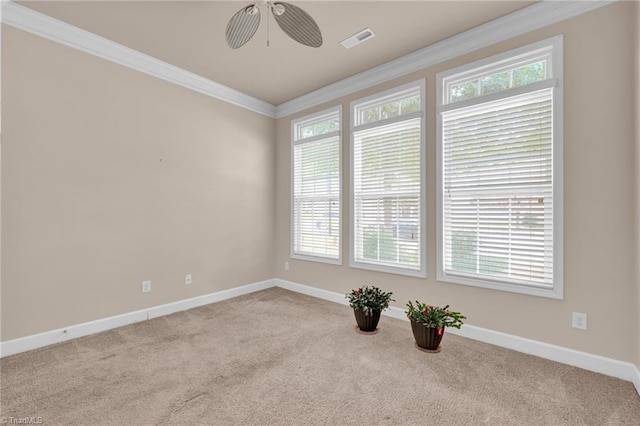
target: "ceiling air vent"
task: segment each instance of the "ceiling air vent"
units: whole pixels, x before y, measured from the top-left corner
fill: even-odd
[[[375,35],[371,29],[367,28],[349,37],[341,42],[341,43],[345,48],[349,49],[365,41],[374,37]]]

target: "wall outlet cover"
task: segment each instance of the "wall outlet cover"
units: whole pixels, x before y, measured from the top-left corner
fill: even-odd
[[[581,313],[573,312],[572,317],[572,327],[578,329],[587,330],[587,314],[583,313]]]

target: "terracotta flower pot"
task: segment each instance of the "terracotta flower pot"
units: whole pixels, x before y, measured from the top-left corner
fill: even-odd
[[[411,320],[411,325],[416,345],[420,348],[432,351],[438,350],[444,333],[444,327],[440,328],[433,328],[427,327],[420,323]]]
[[[371,332],[375,331],[381,315],[381,311],[377,310],[372,311],[372,315],[366,314],[364,312],[361,308],[354,308],[354,312],[357,324],[360,330],[366,332]]]

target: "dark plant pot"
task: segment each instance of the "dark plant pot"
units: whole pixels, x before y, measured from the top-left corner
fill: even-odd
[[[438,328],[430,328],[425,326],[421,323],[410,320],[413,333],[417,346],[421,348],[434,351],[438,349],[444,333],[444,326],[441,330],[441,333],[439,333]]]
[[[361,308],[354,308],[354,312],[357,324],[360,330],[366,332],[371,332],[375,331],[381,315],[381,312],[376,310],[372,311],[372,316],[365,314]]]

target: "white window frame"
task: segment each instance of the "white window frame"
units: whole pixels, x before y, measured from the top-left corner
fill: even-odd
[[[349,193],[349,266],[354,268],[422,278],[427,278],[427,240],[426,219],[427,215],[426,208],[426,145],[425,141],[426,113],[425,80],[423,79],[406,84],[350,102],[350,170]],[[354,135],[356,131],[382,124],[389,124],[410,118],[420,117],[420,131],[420,215],[420,228],[421,232],[420,239],[420,270],[359,262],[355,260],[355,207],[354,184],[354,169],[353,165],[354,153]],[[355,110],[356,106],[380,98],[412,88],[420,88],[421,106],[421,111],[401,116],[378,121],[373,124],[369,123],[356,127],[356,117]]]
[[[318,262],[338,265],[342,265],[342,247],[343,243],[342,234],[343,229],[342,225],[343,219],[342,215],[343,209],[343,165],[342,161],[343,137],[343,122],[342,105],[338,105],[291,121],[291,139],[290,170],[290,193],[291,199],[290,222],[290,258],[294,259]],[[339,140],[339,186],[340,190],[339,199],[340,200],[338,218],[339,216],[338,234],[339,238],[338,259],[317,255],[299,254],[295,252],[295,183],[294,179],[295,175],[295,169],[294,146],[299,143],[306,143],[331,137],[338,136]],[[340,122],[340,130],[311,137],[305,139],[301,141],[297,140],[296,129],[298,125],[335,112],[337,112]]]
[[[437,166],[437,281],[452,283],[563,300],[563,127],[563,36],[559,35],[548,39],[436,74],[437,91]],[[442,114],[446,110],[500,99],[546,87],[553,87],[552,177],[553,207],[553,286],[549,289],[503,282],[497,280],[470,278],[447,274],[444,270],[444,228],[443,224],[444,216],[443,192],[444,188]],[[544,81],[532,83],[473,98],[445,104],[447,77],[460,76],[466,72],[493,65],[512,59],[517,63],[517,58],[545,50],[550,54],[547,66],[548,79]]]

